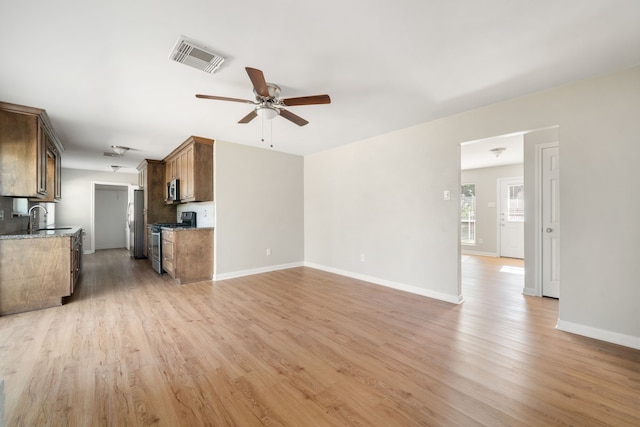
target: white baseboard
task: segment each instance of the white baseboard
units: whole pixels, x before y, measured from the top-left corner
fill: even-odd
[[[241,277],[263,273],[274,271],[300,267],[304,266],[304,262],[295,262],[297,263],[292,263],[262,267],[251,269],[243,270],[227,273],[219,274],[215,274],[213,280],[218,281]]]
[[[487,256],[485,257],[498,257],[497,253],[490,252],[472,251],[462,248],[461,253],[464,255]]]
[[[536,288],[532,288],[524,287],[522,292],[524,295],[535,296],[540,296],[537,291]]]
[[[556,329],[563,331],[580,335],[587,337],[620,345],[636,349],[640,349],[640,337],[633,336],[610,331],[575,323],[559,320],[557,322]]]
[[[423,288],[391,281],[348,271],[325,266],[313,263],[305,262],[304,265],[308,267],[348,277],[399,290],[451,303],[455,304],[459,304],[463,302],[463,298],[462,295],[455,296]]]

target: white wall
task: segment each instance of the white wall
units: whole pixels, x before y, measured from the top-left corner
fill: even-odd
[[[305,260],[309,265],[453,302],[459,302],[458,281],[459,190],[458,179],[458,146],[425,134],[420,127],[414,127],[305,157]],[[449,190],[454,195],[450,201],[443,201],[443,190]]]
[[[366,276],[375,281],[454,301],[460,296],[458,227],[459,203],[458,146],[461,142],[559,125],[561,172],[561,293],[558,325],[561,329],[640,348],[640,296],[638,255],[640,198],[634,196],[639,178],[637,162],[640,157],[640,66],[619,73],[496,104],[305,157],[305,262],[354,275]],[[443,201],[442,190],[451,190],[452,201]],[[360,261],[360,253],[366,253],[365,262]]]
[[[85,170],[63,168],[61,172],[62,176],[62,200],[56,204],[56,223],[59,225],[76,225],[82,227],[85,232],[83,243],[85,251],[90,251],[93,247],[91,240],[91,214],[92,192],[93,190],[92,181],[96,181],[104,183],[114,183],[137,184],[137,174],[132,174],[108,172],[101,172]]]
[[[128,188],[123,186],[121,189],[95,189],[95,249],[127,248],[127,244],[126,233],[128,232],[127,223]]]
[[[215,173],[214,186],[216,216],[215,278],[219,279],[302,264],[304,259],[303,244],[303,157],[221,141],[214,143]],[[271,256],[266,255],[266,248],[271,248]]]
[[[504,178],[523,177],[523,164],[473,169],[461,171],[461,184],[475,184],[476,202],[476,245],[463,245],[462,250],[466,253],[473,253],[490,256],[499,256],[498,251],[498,245],[497,241],[498,237],[497,216],[500,203],[498,191],[498,180]],[[525,188],[525,193],[529,193],[529,188]],[[490,202],[493,207],[488,207]]]

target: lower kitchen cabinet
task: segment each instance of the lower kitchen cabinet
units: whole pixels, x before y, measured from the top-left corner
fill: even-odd
[[[180,283],[186,283],[199,281],[212,280],[213,274],[213,228],[162,228],[162,267],[169,275]]]
[[[22,235],[0,236],[0,315],[5,315],[62,305],[62,298],[72,294],[81,272],[82,260],[82,229],[75,227],[58,231],[43,231]]]

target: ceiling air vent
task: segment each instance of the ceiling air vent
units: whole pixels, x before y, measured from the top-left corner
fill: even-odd
[[[218,69],[225,59],[210,50],[209,48],[183,36],[180,36],[177,41],[170,55],[170,58],[175,61],[198,69],[209,73],[213,73]]]

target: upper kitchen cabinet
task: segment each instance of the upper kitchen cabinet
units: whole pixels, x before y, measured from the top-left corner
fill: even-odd
[[[164,159],[165,165],[166,184],[175,179],[179,181],[179,199],[180,203],[193,202],[213,201],[213,140],[201,137],[191,136]]]
[[[34,198],[40,201],[56,201],[61,199],[61,155],[63,147],[55,131],[45,110],[41,109],[0,102],[0,196],[23,197]]]

